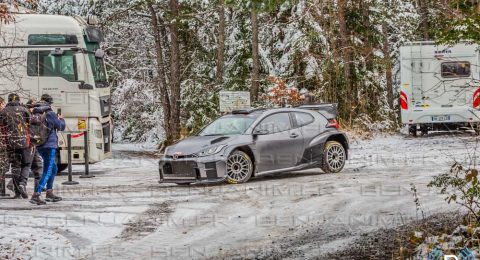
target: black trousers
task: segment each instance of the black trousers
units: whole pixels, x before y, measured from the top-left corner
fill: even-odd
[[[33,159],[31,165],[31,170],[33,174],[35,180],[34,182],[35,184],[34,187],[35,190],[43,173],[43,160],[42,158],[36,149],[35,150],[33,155]]]
[[[11,167],[12,177],[16,185],[21,185],[26,186],[30,172],[32,161],[32,154],[33,150],[30,148],[25,148],[23,149],[15,149],[11,151],[10,156],[10,161]]]

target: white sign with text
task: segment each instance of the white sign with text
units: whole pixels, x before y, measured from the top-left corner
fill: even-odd
[[[230,112],[236,109],[250,108],[250,93],[247,91],[220,91],[219,95],[220,103],[220,112]]]

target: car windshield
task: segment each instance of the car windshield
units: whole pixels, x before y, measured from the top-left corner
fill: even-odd
[[[245,132],[255,120],[258,116],[258,114],[253,114],[231,115],[224,116],[216,120],[206,127],[200,132],[199,136],[222,135],[239,135],[245,133]]]

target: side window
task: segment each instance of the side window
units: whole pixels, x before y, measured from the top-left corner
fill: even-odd
[[[444,78],[450,78],[469,77],[470,75],[470,63],[468,62],[445,62],[441,64],[441,76]]]
[[[295,115],[296,122],[299,127],[307,125],[313,122],[314,120],[313,116],[310,115],[310,114],[298,112],[294,112],[294,117]]]
[[[27,72],[28,76],[53,77],[60,77],[65,79],[69,81],[76,81],[77,79],[76,65],[74,55],[72,51],[67,51],[62,55],[52,55],[50,51],[29,51],[27,55]]]
[[[271,115],[262,120],[256,127],[255,130],[267,131],[270,134],[285,131],[292,129],[292,127],[289,114],[287,113],[278,113]]]

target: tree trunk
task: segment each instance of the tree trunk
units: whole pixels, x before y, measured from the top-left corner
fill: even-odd
[[[251,93],[252,99],[253,101],[257,101],[259,92],[260,85],[259,78],[260,66],[259,53],[258,24],[257,17],[258,19],[256,10],[253,7],[251,12],[252,34],[252,57],[253,61],[252,68],[252,82]]]
[[[386,22],[384,21],[382,25],[383,41],[382,51],[384,56],[385,67],[386,75],[386,84],[387,98],[388,104],[390,109],[394,110],[393,101],[393,82],[392,65],[390,55],[390,49],[388,37],[388,26]]]
[[[171,113],[171,123],[172,135],[174,139],[178,139],[180,136],[180,107],[181,91],[180,86],[181,82],[180,59],[179,32],[178,23],[180,18],[179,15],[179,7],[178,0],[170,0],[169,3],[170,11],[170,15],[171,15],[169,24],[170,32],[170,76],[171,74],[170,81],[171,105],[172,110]]]
[[[162,126],[165,131],[166,135],[165,145],[172,144],[175,138],[173,136],[170,122],[171,118],[171,108],[170,99],[168,91],[165,70],[165,60],[163,54],[163,49],[162,40],[163,36],[161,32],[157,16],[157,12],[151,3],[149,3],[148,8],[151,14],[151,22],[152,26],[155,45],[157,68],[157,74],[158,74],[156,82],[157,87],[162,103],[163,117],[163,121]]]
[[[224,0],[219,0],[219,3],[217,7],[219,17],[218,34],[217,52],[216,69],[216,84],[220,86],[223,82],[224,64],[225,37],[225,17]]]
[[[430,39],[429,34],[428,15],[428,0],[417,0],[419,1],[419,5],[421,21],[421,29],[423,36],[423,40],[428,40]]]
[[[347,26],[345,14],[346,10],[347,0],[338,0],[338,4],[337,17],[339,23],[340,43],[341,46],[340,51],[342,55],[343,61],[344,72],[346,85],[346,100],[345,105],[350,105],[351,109],[346,111],[352,111],[348,114],[350,114],[350,120],[351,122],[353,111],[356,106],[356,101],[353,96],[352,90],[353,86],[351,78],[351,50],[349,44],[349,34],[347,30]]]

